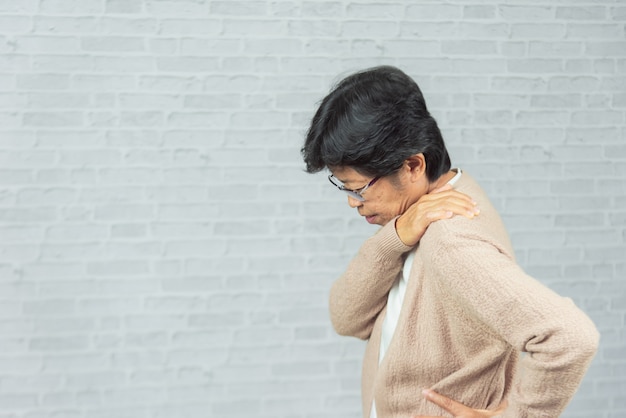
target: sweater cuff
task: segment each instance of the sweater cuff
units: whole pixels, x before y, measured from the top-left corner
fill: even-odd
[[[390,257],[398,256],[410,251],[413,247],[405,245],[399,237],[395,227],[397,216],[385,225],[371,238],[377,241],[376,242],[379,247],[379,254],[384,259]]]

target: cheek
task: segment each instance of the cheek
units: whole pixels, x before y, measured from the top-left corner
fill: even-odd
[[[385,208],[386,211],[390,213],[394,216],[402,214],[406,210],[405,205],[405,198],[400,194],[396,192],[392,193],[388,193],[381,196],[379,201],[381,206]]]

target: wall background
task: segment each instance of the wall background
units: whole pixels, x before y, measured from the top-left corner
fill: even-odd
[[[360,417],[359,379],[362,342],[334,335],[327,317],[327,289],[366,237],[376,231],[358,218],[322,175],[304,175],[299,149],[315,105],[341,75],[380,63],[400,66],[417,80],[441,126],[455,162],[481,181],[503,215],[524,268],[553,289],[572,298],[592,317],[603,334],[600,351],[565,417],[617,418],[626,416],[626,4],[608,0],[414,1],[0,0],[0,418],[53,418]]]

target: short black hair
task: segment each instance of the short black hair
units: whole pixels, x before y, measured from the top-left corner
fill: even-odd
[[[422,152],[426,161],[426,176],[432,182],[451,169],[451,161],[435,119],[429,113],[421,91],[416,82],[399,69],[391,66],[380,66],[358,72],[342,79],[322,101],[313,118],[301,151],[308,173],[316,173],[326,168],[349,167],[368,176],[387,176],[397,171],[408,157]]]

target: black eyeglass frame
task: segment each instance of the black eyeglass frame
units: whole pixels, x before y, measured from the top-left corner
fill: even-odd
[[[376,177],[372,179],[369,183],[362,187],[357,189],[349,189],[344,186],[342,182],[337,179],[332,173],[328,177],[329,181],[340,190],[344,192],[353,198],[357,200],[362,202],[366,200],[362,195],[366,190],[378,181],[382,177]]]

